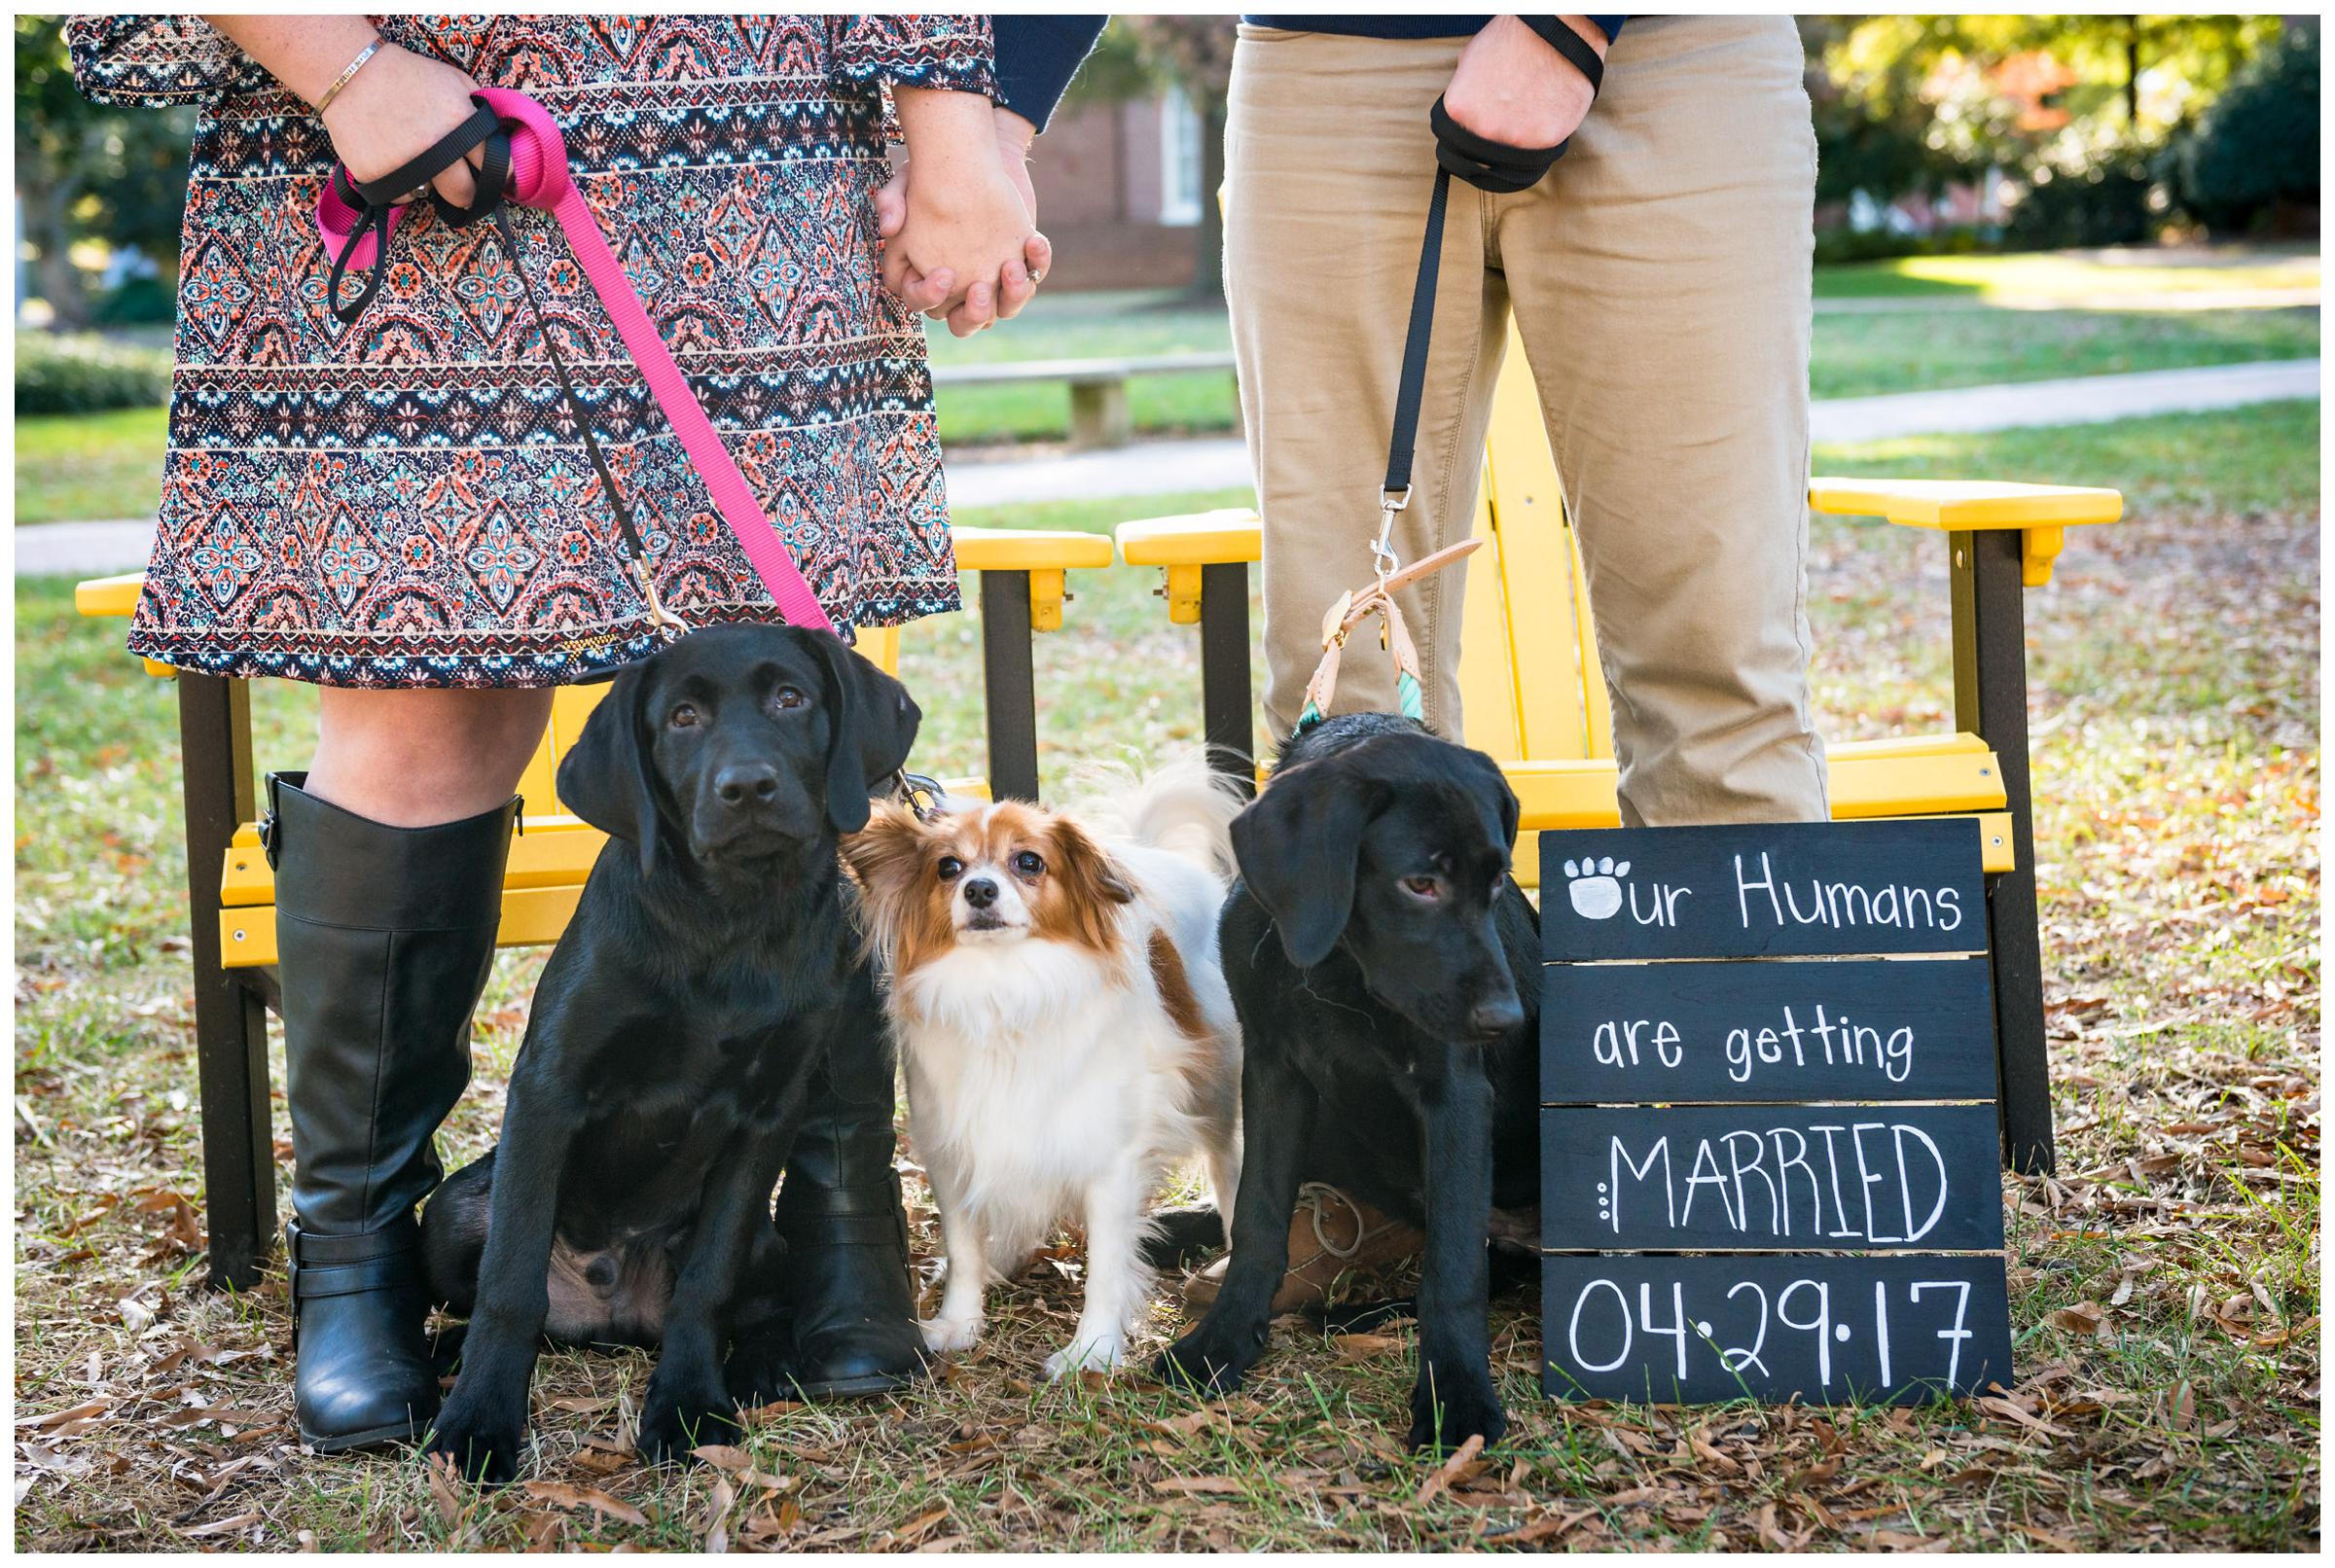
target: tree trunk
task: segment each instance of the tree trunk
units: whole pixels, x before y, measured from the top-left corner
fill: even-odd
[[[2126,104],[2129,127],[2137,138],[2139,127],[2139,77],[2141,69],[2140,17],[2128,16],[2127,20],[2126,49],[2127,77],[2126,89]]]
[[[61,183],[40,179],[21,159],[18,164],[25,236],[36,252],[35,269],[41,296],[52,307],[54,327],[60,330],[84,330],[90,325],[90,309],[86,281],[70,258],[71,234],[66,215],[74,194]]]
[[[1209,98],[1197,106],[1203,119],[1200,221],[1197,231],[1194,275],[1187,297],[1194,303],[1213,303],[1224,300],[1224,233],[1220,194],[1225,176],[1224,145],[1226,107],[1221,99]]]

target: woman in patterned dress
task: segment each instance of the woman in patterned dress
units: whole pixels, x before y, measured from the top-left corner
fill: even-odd
[[[515,87],[544,102],[561,126],[576,183],[806,578],[839,626],[893,624],[958,605],[921,328],[909,304],[884,290],[872,196],[884,177],[888,107],[918,173],[894,261],[917,305],[955,306],[960,331],[1027,297],[1031,218],[999,158],[987,17],[90,17],[68,25],[78,78],[101,101],[199,105],[184,231],[173,399],[160,521],[129,647],[192,672],[308,680],[325,689],[311,770],[269,778],[295,1178],[291,1251],[302,1436],[325,1452],[417,1437],[438,1406],[413,1211],[440,1178],[432,1134],[469,1081],[468,1023],[491,958],[518,779],[543,734],[553,688],[645,655],[656,639],[613,519],[494,225],[453,230],[417,202],[399,225],[378,295],[352,326],[331,313],[313,203],[336,160],[362,182],[399,169],[469,116],[476,86]],[[800,1321],[806,1383],[838,1391],[897,1385],[918,1365],[892,1150],[889,1064],[865,1064],[868,1083],[824,1083],[779,1206],[810,1314]],[[546,212],[514,208],[521,256],[633,512],[663,602],[692,624],[778,619]],[[475,195],[466,165],[433,182],[458,205]]]

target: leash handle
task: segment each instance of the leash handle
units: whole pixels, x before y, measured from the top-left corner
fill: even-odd
[[[419,159],[383,180],[357,186],[340,169],[318,195],[316,221],[334,262],[333,305],[343,320],[355,320],[377,292],[401,199],[488,137],[508,141],[507,166],[490,142],[486,161],[501,178],[492,192],[482,178],[480,198],[467,210],[436,198],[441,215],[458,228],[493,215],[533,306],[533,291],[517,254],[515,232],[499,209],[504,199],[551,211],[645,382],[763,585],[788,624],[838,633],[679,369],[570,174],[557,123],[543,104],[512,89],[487,88],[473,95],[481,110]],[[631,565],[658,624],[678,624],[655,595],[645,553],[548,329],[543,331],[548,352],[636,559]],[[339,277],[350,265],[373,269],[365,289],[342,314]]]

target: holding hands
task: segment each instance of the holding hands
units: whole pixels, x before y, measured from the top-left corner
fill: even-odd
[[[1034,226],[1035,201],[1025,159],[1035,128],[1027,120],[976,94],[896,88],[895,108],[908,145],[908,164],[879,192],[876,199],[886,287],[912,308],[948,323],[952,334],[962,339],[1018,313],[1033,295],[1051,260],[1051,247]]]

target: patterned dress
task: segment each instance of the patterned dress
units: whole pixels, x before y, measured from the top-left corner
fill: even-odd
[[[331,314],[313,205],[335,158],[320,121],[221,34],[193,17],[88,17],[68,26],[79,83],[101,102],[199,105],[184,228],[170,435],[156,540],[128,644],[133,652],[194,671],[372,687],[527,687],[563,683],[645,654],[655,643],[616,525],[493,224],[455,232],[417,202],[400,223],[382,291],[353,327]],[[573,173],[661,332],[813,589],[840,626],[890,624],[958,607],[921,323],[882,290],[871,194],[886,173],[885,89],[893,84],[990,92],[991,40],[986,17],[583,17],[378,18],[386,39],[543,101],[561,126]],[[663,602],[691,624],[778,618],[547,212],[514,208],[525,266],[646,544]]]

